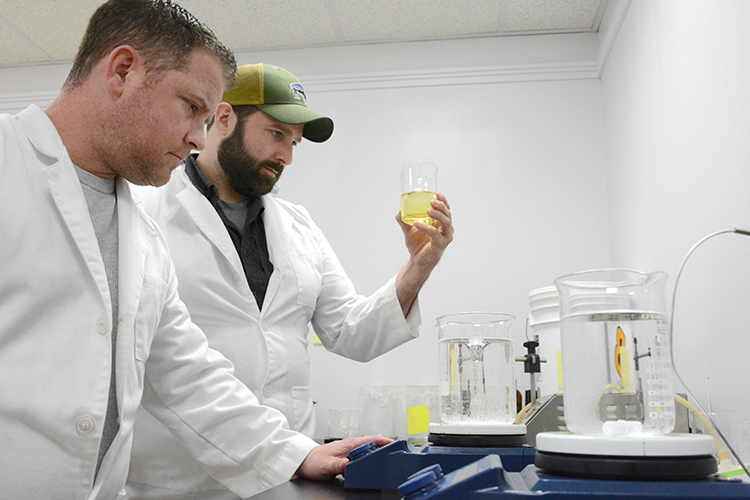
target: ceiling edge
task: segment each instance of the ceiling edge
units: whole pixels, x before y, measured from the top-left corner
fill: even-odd
[[[613,9],[607,9],[605,16],[608,18],[603,20],[601,25],[606,27],[600,31],[601,42],[600,40],[599,54],[597,59],[598,73],[598,77],[601,78],[603,72],[615,43],[632,1],[633,0],[610,0],[608,5],[616,7]]]

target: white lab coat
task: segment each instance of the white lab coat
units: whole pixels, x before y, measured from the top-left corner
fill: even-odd
[[[231,374],[232,366],[223,356],[208,348],[204,334],[192,323],[177,293],[174,269],[162,232],[132,201],[127,182],[117,181],[119,240],[119,308],[116,371],[120,428],[94,482],[94,476],[106,407],[110,377],[111,309],[107,279],[88,209],[74,167],[52,122],[40,108],[32,106],[16,116],[0,115],[0,362],[0,489],[4,498],[114,499],[123,493],[131,450],[133,421],[143,394],[143,405],[171,429],[208,470],[243,497],[287,480],[316,443],[288,429],[281,413],[258,405],[254,395]]]
[[[162,188],[134,188],[134,196],[139,197],[146,212],[155,219],[165,233],[176,265],[180,294],[195,321],[206,333],[211,347],[221,352],[234,363],[237,375],[257,396],[261,402],[283,412],[292,428],[311,436],[315,428],[314,410],[309,387],[309,322],[328,350],[359,361],[367,361],[417,336],[420,320],[418,302],[405,320],[396,295],[394,277],[369,298],[358,295],[326,239],[304,208],[279,199],[273,193],[263,197],[263,219],[266,232],[270,259],[274,267],[261,312],[247,283],[239,256],[221,219],[212,205],[192,183],[182,166],[173,172],[170,182]],[[134,457],[128,482],[162,486],[183,491],[200,491],[219,488],[180,448],[162,426],[141,412],[136,419]],[[140,498],[169,498],[148,488],[138,487]],[[205,491],[201,498],[210,498]]]

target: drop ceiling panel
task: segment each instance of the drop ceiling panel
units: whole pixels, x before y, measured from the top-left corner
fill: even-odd
[[[0,66],[7,65],[17,64],[22,61],[32,63],[38,63],[43,62],[47,59],[41,53],[34,49],[32,44],[19,36],[18,32],[0,20],[0,47],[3,47],[0,51]]]
[[[36,44],[39,50],[49,55],[52,60],[71,60],[75,55],[90,17],[102,1],[96,0],[57,1],[41,0],[0,0],[0,14],[4,19]],[[21,45],[17,40],[15,44]]]
[[[330,44],[338,41],[334,27],[323,0],[275,0],[270,2],[266,0],[184,0],[180,3],[216,33],[220,40],[236,52],[268,48]]]
[[[385,41],[394,40],[429,39],[497,33],[498,29],[501,2],[497,0],[477,0],[470,2],[458,2],[454,0],[363,0],[356,2],[345,0],[330,0],[346,41]]]
[[[601,0],[509,0],[505,20],[504,28],[506,32],[540,32],[569,31],[595,31],[600,18],[599,13]]]

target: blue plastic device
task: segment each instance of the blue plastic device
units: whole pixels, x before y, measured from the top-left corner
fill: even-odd
[[[676,500],[681,499],[722,500],[750,499],[750,483],[718,476],[688,481],[635,481],[580,479],[549,475],[531,465],[520,472],[509,472],[503,469],[500,456],[490,455],[439,478],[433,472],[417,473],[418,481],[413,481],[402,494],[404,500],[507,500],[540,498],[544,500]]]
[[[535,449],[529,446],[498,448],[448,447],[430,446],[418,449],[403,439],[392,442],[380,448],[374,449],[374,443],[367,450],[352,455],[357,449],[353,450],[345,471],[345,489],[368,489],[395,490],[413,474],[435,464],[440,465],[442,472],[448,473],[472,463],[485,456],[492,454],[500,456],[507,470],[519,472],[529,465],[534,463]]]

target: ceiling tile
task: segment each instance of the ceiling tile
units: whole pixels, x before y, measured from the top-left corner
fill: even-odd
[[[0,14],[10,23],[55,60],[70,60],[74,58],[90,17],[102,1],[98,0],[56,1],[42,0],[0,0]]]
[[[361,0],[354,2],[347,0],[330,0],[333,6],[346,41],[378,41],[439,38],[496,33],[498,29],[500,10],[500,0],[477,0],[470,2],[457,2],[453,0]]]
[[[506,32],[519,31],[532,31],[579,30],[583,31],[596,29],[595,24],[599,18],[598,13],[603,0],[508,0],[508,4],[504,28]]]
[[[271,2],[264,0],[182,0],[181,4],[214,31],[222,42],[236,52],[245,51],[262,48],[300,46],[332,43],[337,41],[335,30],[327,11],[323,0],[275,0]]]
[[[0,52],[0,66],[16,65],[45,62],[47,59],[40,53],[33,48],[30,44],[19,38],[16,32],[2,23],[0,23],[0,45],[3,49]]]

